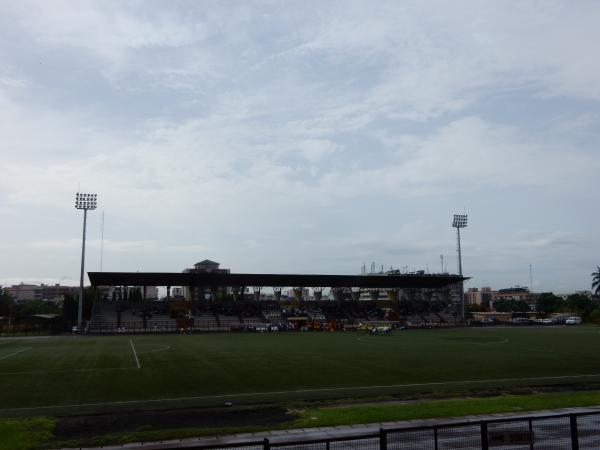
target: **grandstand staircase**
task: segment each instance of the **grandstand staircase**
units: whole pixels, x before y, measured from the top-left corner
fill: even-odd
[[[217,329],[220,327],[220,323],[218,322],[218,318],[212,313],[205,313],[207,312],[194,316],[193,324],[194,328],[200,331],[209,331]]]

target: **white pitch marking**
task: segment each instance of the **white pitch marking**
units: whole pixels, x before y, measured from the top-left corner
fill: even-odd
[[[519,381],[552,380],[581,378],[600,377],[600,373],[596,374],[537,377],[513,378],[440,382],[384,385],[326,388],[308,389],[243,393],[185,397],[165,398],[109,402],[75,404],[14,408],[0,409],[0,412],[62,408],[89,407],[119,405],[152,403],[178,401],[218,399],[257,396],[312,393],[377,389],[434,386],[459,384],[488,383]]]
[[[17,351],[4,356],[0,357],[0,360],[2,360],[10,357],[28,350],[32,348],[30,347],[22,349],[21,349]]]
[[[129,340],[131,345],[131,346],[137,366],[138,369],[141,369],[141,366],[133,343],[131,339]]]

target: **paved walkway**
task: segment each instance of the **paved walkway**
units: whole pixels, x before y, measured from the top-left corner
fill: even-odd
[[[379,433],[381,429],[403,429],[417,427],[440,425],[462,424],[470,422],[478,422],[484,420],[507,419],[526,419],[530,417],[542,418],[546,416],[550,417],[560,414],[600,413],[600,407],[590,407],[586,408],[569,408],[535,411],[520,413],[510,413],[464,416],[452,418],[416,420],[342,426],[270,431],[217,436],[143,443],[135,443],[111,446],[81,448],[80,450],[153,450],[182,449],[206,446],[239,445],[246,442],[257,442],[266,439],[271,443],[290,443],[314,440],[355,437],[371,434]],[[60,449],[64,450],[77,450],[75,449]]]

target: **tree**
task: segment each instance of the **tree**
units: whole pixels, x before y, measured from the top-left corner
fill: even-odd
[[[563,305],[562,299],[550,292],[540,294],[537,300],[536,305],[536,311],[546,314],[558,312]]]
[[[583,317],[588,317],[589,314],[594,310],[594,306],[590,298],[584,295],[578,294],[571,294],[567,299],[567,303],[571,311]]]
[[[18,305],[15,309],[15,316],[19,319],[33,316],[39,314],[60,314],[60,309],[55,303],[49,302],[44,301],[39,299],[32,299],[23,302]]]
[[[592,278],[592,289],[595,295],[600,295],[600,266],[598,266],[596,271],[591,274]]]
[[[73,295],[67,292],[64,296],[62,308],[62,314],[63,318],[70,322],[74,323],[77,321],[78,305],[78,299]]]
[[[71,323],[77,323],[79,297],[78,295],[66,294],[64,298],[62,311],[62,315],[65,320]],[[90,319],[93,306],[95,293],[92,287],[85,287],[84,290],[83,306],[82,317],[84,322]]]
[[[529,312],[530,310],[529,305],[524,300],[504,299],[500,299],[494,302],[494,309],[498,312]]]
[[[509,300],[503,299],[499,299],[494,302],[494,309],[498,312],[510,312],[512,311],[511,306],[511,301]]]
[[[589,321],[596,324],[600,324],[600,309],[596,309],[592,311],[589,316]]]
[[[475,304],[468,304],[466,305],[465,306],[465,313],[467,316],[471,316],[473,312],[480,312],[483,310],[482,309],[481,305]]]
[[[0,286],[0,316],[4,316],[8,317],[11,313],[13,309],[14,305],[14,301],[11,295],[3,291]]]
[[[530,308],[528,304],[523,300],[519,300],[517,301],[513,301],[512,304],[512,311],[515,312],[529,312]]]

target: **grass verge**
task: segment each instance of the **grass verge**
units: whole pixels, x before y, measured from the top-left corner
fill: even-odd
[[[371,404],[313,408],[300,411],[301,417],[295,421],[293,425],[301,428],[308,427],[329,426],[396,421],[464,416],[472,415],[529,411],[570,407],[600,406],[600,391],[581,391],[544,394],[458,399],[437,400],[424,402]]]
[[[312,407],[290,410],[290,421],[272,426],[218,427],[195,427],[160,429],[143,426],[128,432],[110,433],[94,437],[63,439],[55,439],[52,434],[57,419],[40,417],[20,419],[0,419],[0,450],[34,450],[45,448],[93,446],[208,436],[281,429],[303,428],[437,418],[484,414],[533,411],[537,410],[600,405],[600,391],[578,391],[527,395],[507,395],[494,397],[451,399],[410,402],[393,402],[353,405]]]
[[[56,421],[54,418],[40,417],[33,417],[29,418],[7,419],[0,420],[0,450],[30,450],[43,448],[47,443],[51,441],[53,431]]]

